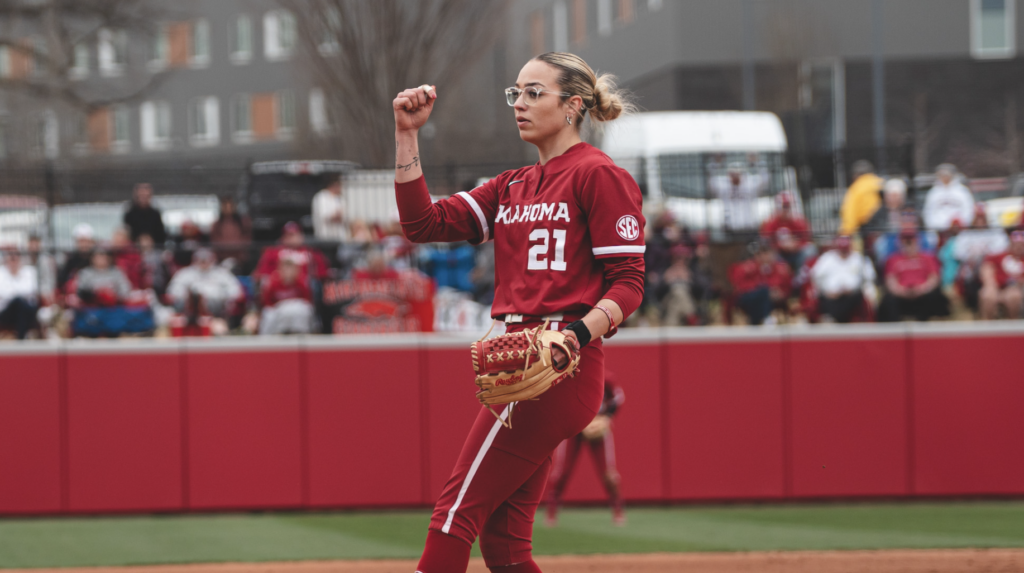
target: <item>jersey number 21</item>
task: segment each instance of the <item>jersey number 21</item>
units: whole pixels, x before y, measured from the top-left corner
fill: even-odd
[[[547,229],[534,229],[529,236],[530,243],[534,246],[529,249],[528,270],[544,270],[565,271],[567,267],[564,256],[566,237],[566,230],[558,229],[551,231]],[[549,241],[551,235],[555,238],[554,255],[553,260],[548,261]],[[539,240],[538,244],[532,244]]]

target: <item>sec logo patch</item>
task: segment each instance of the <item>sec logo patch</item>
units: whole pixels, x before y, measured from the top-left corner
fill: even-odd
[[[636,218],[631,215],[626,215],[619,218],[616,224],[616,229],[619,236],[626,240],[631,241],[637,239],[640,233],[640,227]]]

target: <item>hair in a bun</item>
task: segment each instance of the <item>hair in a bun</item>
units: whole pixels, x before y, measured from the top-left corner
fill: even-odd
[[[571,95],[562,98],[578,96],[583,100],[583,106],[580,110],[581,119],[590,111],[592,121],[601,122],[614,120],[623,114],[632,112],[634,108],[625,92],[617,87],[615,75],[607,74],[597,76],[591,67],[581,58],[574,54],[562,52],[551,52],[538,55],[535,59],[546,63],[558,69],[559,73],[558,83],[562,91]],[[583,121],[581,121],[575,124],[578,130]]]

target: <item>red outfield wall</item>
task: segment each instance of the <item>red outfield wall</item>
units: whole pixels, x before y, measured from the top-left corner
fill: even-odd
[[[6,344],[0,348],[0,514],[30,514],[410,506],[430,505],[443,487],[476,411],[466,338],[434,335],[329,338],[47,343]],[[624,494],[633,501],[743,500],[875,496],[1024,495],[1024,419],[1018,408],[1024,401],[1024,323],[944,325],[819,327],[789,330],[693,329],[624,332],[605,345],[608,367],[618,375],[628,397],[613,427]],[[588,454],[583,454],[567,495],[571,501],[599,501],[604,497]]]

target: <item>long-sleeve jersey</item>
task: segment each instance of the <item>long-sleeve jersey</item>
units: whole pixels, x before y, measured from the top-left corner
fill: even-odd
[[[617,303],[626,317],[638,307],[643,295],[645,243],[641,193],[632,177],[598,150],[583,142],[545,163],[506,172],[475,189],[432,203],[424,179],[395,184],[399,211],[405,235],[414,242],[469,241],[475,244],[495,240],[495,296],[491,314],[496,318],[508,313],[541,316],[559,313],[582,316],[604,297]]]

